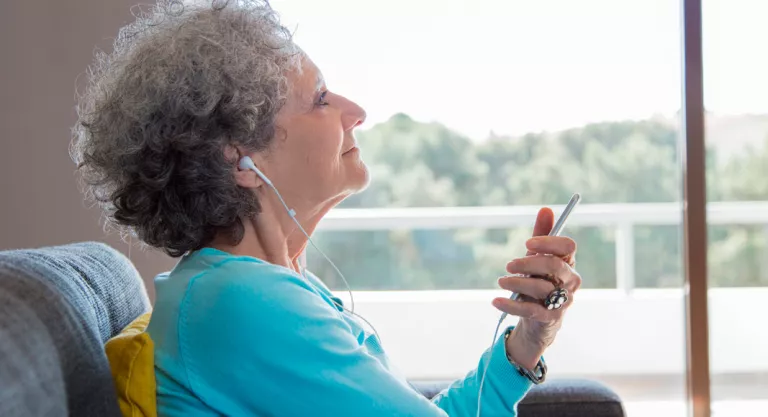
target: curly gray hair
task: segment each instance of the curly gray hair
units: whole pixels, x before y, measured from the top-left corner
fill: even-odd
[[[78,167],[87,196],[105,209],[109,223],[124,232],[131,232],[145,243],[176,257],[209,244],[219,234],[228,235],[235,244],[242,239],[244,230],[242,219],[260,213],[260,205],[252,193],[236,185],[233,174],[234,162],[225,159],[224,148],[228,145],[238,145],[252,151],[266,150],[276,134],[276,116],[288,96],[287,72],[300,69],[302,52],[293,42],[291,34],[280,23],[276,14],[266,2],[238,0],[205,5],[161,0],[148,11],[138,15],[135,21],[120,30],[112,53],[98,52],[89,70],[87,87],[77,103],[78,122],[74,127],[71,155]]]

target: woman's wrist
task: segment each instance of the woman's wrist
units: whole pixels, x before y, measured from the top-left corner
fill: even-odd
[[[505,346],[507,355],[511,360],[520,366],[529,370],[533,370],[536,366],[541,358],[546,348],[540,344],[529,340],[525,337],[524,333],[519,330],[519,327],[515,327],[510,333],[506,340]]]

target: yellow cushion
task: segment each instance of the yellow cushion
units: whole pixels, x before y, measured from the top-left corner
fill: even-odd
[[[157,417],[156,396],[156,383],[154,371],[154,346],[149,334],[145,332],[150,320],[151,313],[147,313],[137,318],[117,335],[106,343],[105,349],[117,391],[120,410],[124,417]]]

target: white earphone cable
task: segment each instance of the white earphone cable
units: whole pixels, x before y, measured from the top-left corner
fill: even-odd
[[[497,323],[496,327],[490,347],[490,351],[488,359],[484,367],[479,386],[478,390],[478,394],[477,409],[476,417],[480,417],[481,413],[481,401],[484,383],[488,369],[492,359],[494,351],[493,347],[496,341],[500,327],[505,317],[506,316],[502,316]]]
[[[355,305],[354,296],[350,286],[343,274],[335,264],[322,250],[320,250],[300,223],[296,218],[296,212],[288,206],[280,193],[270,180],[257,168],[250,157],[246,156],[240,159],[238,166],[242,169],[249,169],[253,171],[274,191],[280,202],[299,229],[305,236],[314,249],[322,255],[334,269],[345,285],[350,297],[351,310],[341,305],[338,306],[343,310],[361,319],[371,328],[378,339],[379,343],[382,344],[381,338],[376,328],[365,318],[355,311]],[[300,271],[302,276],[314,289],[314,286],[309,281],[306,276],[306,267],[302,265]]]
[[[368,320],[355,312],[355,305],[353,293],[349,284],[343,274],[324,252],[319,249],[297,219],[295,210],[288,207],[281,194],[268,178],[256,167],[251,158],[246,156],[240,160],[239,165],[240,169],[249,169],[253,171],[274,191],[280,202],[299,229],[305,236],[314,249],[318,251],[328,262],[334,269],[345,285],[350,297],[351,310],[342,305],[338,305],[342,310],[363,320],[371,328],[381,344],[381,338],[376,329]],[[502,314],[496,326],[491,345],[488,359],[485,364],[478,389],[477,412],[475,417],[480,417],[481,413],[482,396],[484,384],[488,368],[493,357],[494,348],[500,327],[507,314]],[[300,273],[302,276],[317,293],[318,290],[309,281],[306,275],[306,266],[300,265],[301,269]],[[414,389],[413,385],[409,384]]]
[[[342,273],[336,266],[316,245],[297,219],[295,210],[289,208],[281,195],[273,184],[269,181],[267,183],[275,193],[279,200],[301,232],[305,235],[312,247],[320,253],[331,265],[342,280],[343,281],[350,296],[351,307],[352,309],[351,313],[354,314],[355,306],[353,294],[350,286]]]

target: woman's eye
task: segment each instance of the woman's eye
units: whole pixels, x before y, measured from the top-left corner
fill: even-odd
[[[328,92],[327,90],[321,93],[316,104],[319,106],[325,106],[329,104],[329,103],[325,101],[325,98]]]

